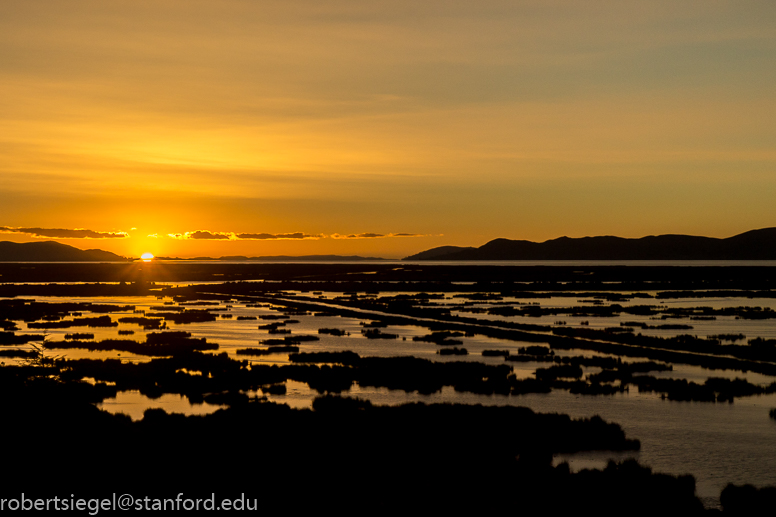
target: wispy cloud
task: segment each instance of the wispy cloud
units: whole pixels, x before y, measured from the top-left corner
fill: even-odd
[[[382,238],[405,237],[424,237],[429,235],[418,234],[404,233],[392,233],[384,234],[365,232],[366,233],[344,235],[340,234],[332,234],[330,237],[334,239],[369,239]]]
[[[130,235],[126,232],[100,232],[87,229],[78,228],[74,229],[48,228],[39,228],[33,227],[27,228],[21,227],[17,228],[13,227],[0,227],[0,233],[14,233],[25,234],[40,238],[75,239],[115,239],[128,238]]]
[[[174,233],[166,234],[171,238],[181,240],[229,240],[233,241],[244,240],[317,240],[329,238],[334,239],[367,239],[401,237],[423,237],[429,235],[406,233],[390,233],[386,234],[367,232],[356,234],[343,234],[335,233],[330,235],[320,234],[307,234],[302,232],[282,233],[246,233],[224,232],[215,232],[207,230],[198,230],[182,233]]]
[[[206,230],[199,230],[191,232],[168,234],[169,237],[181,240],[293,240],[320,239],[327,236],[322,235],[311,235],[300,232],[275,234],[267,233],[245,233],[223,232],[214,232]]]
[[[320,239],[326,237],[323,235],[315,235],[305,234],[301,232],[297,232],[293,233],[274,234],[264,233],[243,233],[235,235],[238,239],[251,240],[291,240]]]
[[[372,239],[402,237],[426,237],[430,235],[407,233],[384,233],[366,232],[355,234],[308,234],[303,232],[271,233],[260,232],[252,233],[221,232],[205,230],[197,230],[179,233],[168,233],[167,237],[178,240],[209,240],[230,241],[253,240],[265,241],[276,240],[306,240],[335,239],[339,240],[350,239]],[[74,229],[23,227],[0,227],[0,233],[14,233],[30,235],[37,238],[74,239],[118,239],[129,238],[130,234],[126,232],[102,232],[79,228]],[[159,238],[163,236],[156,233],[147,235],[148,238]]]
[[[194,232],[188,232],[185,234],[187,239],[202,240],[229,240],[234,238],[234,234],[230,233],[215,232],[205,231],[196,231]]]

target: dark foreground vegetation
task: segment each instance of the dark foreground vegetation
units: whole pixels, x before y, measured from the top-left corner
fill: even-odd
[[[97,496],[116,486],[164,497],[170,491],[252,493],[259,478],[262,489],[291,498],[304,494],[310,510],[330,503],[331,493],[348,493],[337,497],[337,508],[353,511],[373,502],[397,479],[421,492],[402,490],[381,503],[397,510],[406,505],[422,504],[445,510],[500,511],[512,508],[517,499],[525,512],[572,512],[588,497],[595,497],[598,514],[653,515],[668,508],[687,516],[702,513],[692,477],[657,474],[635,462],[611,463],[603,470],[571,473],[565,463],[552,468],[552,454],[591,450],[612,451],[638,450],[639,442],[625,436],[620,427],[597,418],[575,420],[563,415],[544,415],[516,407],[420,404],[386,407],[329,394],[316,399],[311,410],[295,410],[246,393],[284,393],[286,379],[305,382],[322,393],[347,390],[352,383],[428,392],[453,384],[457,389],[489,392],[509,372],[509,366],[472,363],[436,363],[415,358],[363,358],[352,352],[291,354],[292,366],[253,365],[221,355],[177,351],[167,357],[136,364],[112,360],[51,360],[38,356],[24,366],[0,367],[0,389],[9,395],[6,425],[0,431],[2,443],[28,446],[11,447],[4,465],[15,474],[4,486],[31,494],[47,485]],[[97,410],[94,404],[132,388],[154,399],[164,393],[181,393],[193,403],[207,402],[225,407],[209,416],[170,415],[161,410],[148,410],[139,423]],[[552,378],[579,376],[578,364],[560,364]],[[37,445],[53,438],[69,446],[56,452]],[[621,369],[633,372],[652,369],[651,365],[634,363]],[[245,474],[244,461],[255,462],[255,471]],[[727,500],[740,504],[733,493]],[[60,478],[64,467],[71,476]],[[252,451],[261,448],[258,458]]]
[[[79,365],[38,362],[26,366],[0,368],[0,388],[15,395],[7,400],[0,440],[6,447],[4,492],[24,491],[26,497],[50,496],[51,488],[85,497],[105,496],[115,491],[170,498],[179,492],[235,497],[242,493],[292,501],[296,511],[336,507],[339,512],[376,508],[395,511],[424,507],[447,511],[491,512],[514,508],[517,501],[523,511],[571,512],[584,500],[595,500],[599,514],[648,514],[670,509],[689,515],[702,513],[702,506],[694,494],[694,478],[657,474],[635,462],[611,463],[605,470],[570,473],[567,463],[552,468],[552,454],[591,450],[635,450],[639,442],[626,438],[620,427],[597,418],[574,420],[565,415],[541,414],[515,407],[411,404],[391,407],[375,406],[366,401],[329,395],[315,399],[312,410],[298,410],[228,390],[204,399],[227,405],[209,416],[182,416],[149,409],[140,422],[100,411],[92,404],[116,392],[117,387],[101,382],[92,384],[80,381]],[[244,366],[234,370],[223,357],[199,355],[159,361],[178,361],[166,370],[186,364],[206,375],[187,375],[201,379],[234,377]],[[123,369],[117,364],[108,362],[97,369]],[[53,440],[66,446],[53,449],[44,445]],[[204,383],[195,390],[201,397],[209,388]],[[397,484],[413,488],[389,489]]]
[[[218,344],[208,343],[205,338],[192,338],[190,333],[179,331],[147,334],[145,342],[123,339],[109,339],[96,342],[87,342],[78,340],[64,341],[46,341],[43,346],[47,349],[86,349],[92,351],[104,351],[108,350],[134,353],[138,355],[153,356],[167,356],[182,352],[213,350],[218,349]]]
[[[743,516],[766,515],[771,514],[776,506],[776,487],[769,487],[757,488],[752,485],[738,485],[730,484],[721,492],[720,501],[726,513]]]

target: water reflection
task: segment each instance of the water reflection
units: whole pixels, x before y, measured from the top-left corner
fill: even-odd
[[[158,398],[152,399],[135,390],[129,391],[120,391],[115,398],[107,399],[96,406],[115,415],[121,413],[129,416],[134,421],[141,420],[146,409],[157,408],[163,409],[168,413],[179,413],[187,415],[200,415],[212,413],[225,406],[208,404],[204,402],[200,404],[191,404],[186,397],[174,394],[165,394]]]

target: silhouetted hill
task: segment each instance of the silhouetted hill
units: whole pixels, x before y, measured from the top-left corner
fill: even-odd
[[[575,238],[563,237],[539,243],[522,240],[495,239],[478,248],[460,248],[452,246],[436,248],[407,257],[403,260],[776,260],[776,227],[751,231],[725,239],[682,235],[669,235],[651,236],[635,239],[606,236]],[[450,251],[444,252],[447,247]]]
[[[67,245],[52,241],[21,243],[2,241],[0,245],[0,262],[108,262],[127,261],[127,259],[113,253],[97,249],[83,250]]]
[[[403,260],[429,260],[440,259],[444,260],[449,255],[465,251],[478,250],[474,247],[443,246],[440,247],[436,247],[406,258]]]

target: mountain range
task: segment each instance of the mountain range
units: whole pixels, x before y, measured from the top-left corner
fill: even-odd
[[[432,260],[436,261],[459,260],[776,260],[776,227],[749,231],[729,238],[717,238],[682,235],[662,235],[637,238],[626,238],[606,236],[575,238],[563,237],[539,243],[523,240],[495,239],[479,247],[444,246],[433,248],[405,258],[403,260]],[[53,241],[18,243],[3,241],[0,245],[0,262],[125,262],[133,260],[109,252],[97,249],[83,250]],[[290,262],[299,261],[339,262],[344,261],[374,261],[383,259],[372,257],[326,255],[309,255],[305,256],[264,256],[260,257],[226,256],[215,259],[206,256],[188,260],[266,261]],[[162,260],[177,260],[159,257]]]
[[[776,227],[749,231],[729,238],[717,238],[682,235],[662,235],[637,238],[626,238],[606,236],[575,238],[563,237],[539,243],[523,240],[495,239],[479,247],[466,247],[446,246],[434,248],[405,258],[403,260],[630,260],[776,260]]]
[[[83,250],[53,241],[18,243],[3,241],[0,244],[0,262],[127,262],[133,260],[106,251],[95,249]],[[219,258],[205,257],[199,257],[191,259],[185,259],[165,257],[157,257],[157,260],[206,261],[251,261],[274,262],[294,262],[298,261],[321,262],[380,261],[385,259],[370,257],[329,255],[306,255],[304,256],[265,256],[257,257],[235,256],[223,256]]]
[[[16,243],[3,240],[0,244],[0,262],[126,262],[130,260],[113,253],[97,249],[83,250],[53,241],[47,241],[23,243]]]

